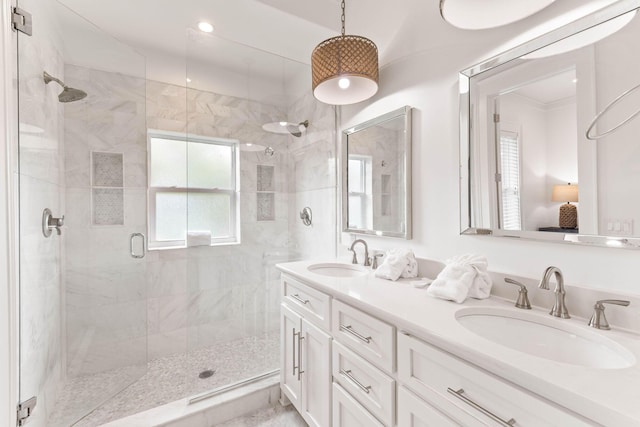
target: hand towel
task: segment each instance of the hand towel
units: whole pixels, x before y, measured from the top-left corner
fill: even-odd
[[[418,273],[418,268],[417,261],[412,251],[407,249],[393,249],[388,251],[385,255],[383,263],[379,266],[375,273],[375,276],[381,278],[396,281],[399,277],[410,278],[417,277]]]
[[[454,301],[461,304],[468,297],[479,299],[484,299],[489,297],[492,284],[491,280],[487,272],[488,263],[485,257],[476,255],[464,255],[454,257],[446,261],[445,267],[430,286],[427,292],[430,296]]]
[[[208,231],[187,231],[187,247],[196,246],[207,246],[211,245],[211,232],[207,230]]]

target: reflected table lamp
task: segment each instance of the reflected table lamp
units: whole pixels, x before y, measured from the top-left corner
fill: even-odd
[[[569,183],[565,185],[554,185],[552,193],[552,201],[557,202],[563,202],[559,210],[559,227],[562,228],[573,229],[577,228],[577,207],[570,202],[578,202],[578,185]]]

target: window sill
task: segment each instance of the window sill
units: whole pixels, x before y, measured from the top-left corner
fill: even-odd
[[[209,245],[194,245],[190,246],[182,245],[167,246],[157,245],[150,245],[148,249],[150,251],[158,251],[178,249],[202,248],[205,247],[213,247],[226,246],[239,245],[242,243],[239,241],[230,241],[228,242],[221,242],[213,243]]]

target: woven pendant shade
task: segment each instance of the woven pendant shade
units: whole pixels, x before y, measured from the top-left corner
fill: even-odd
[[[314,50],[311,57],[312,75],[312,87],[314,95],[319,101],[329,104],[338,105],[352,104],[366,100],[375,94],[378,89],[378,51],[376,45],[370,40],[361,36],[345,35],[328,39],[319,44]],[[348,78],[348,88],[344,83]],[[342,79],[343,84],[339,84]]]

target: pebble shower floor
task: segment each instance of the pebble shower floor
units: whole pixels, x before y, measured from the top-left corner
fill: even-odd
[[[190,352],[156,359],[149,362],[146,374],[110,399],[79,421],[68,416],[79,412],[73,408],[89,393],[131,377],[134,367],[120,369],[70,380],[65,386],[47,425],[51,427],[94,427],[177,400],[201,393],[279,368],[279,334],[274,333],[260,336],[254,336]],[[199,378],[199,374],[205,369],[215,370],[214,375],[204,379]]]

